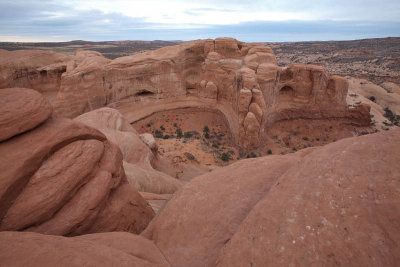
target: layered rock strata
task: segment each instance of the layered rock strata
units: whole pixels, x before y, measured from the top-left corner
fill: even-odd
[[[0,107],[0,121],[1,131],[0,154],[2,158],[0,165],[0,230],[29,231],[50,234],[71,236],[80,234],[110,231],[127,231],[140,234],[154,215],[152,209],[136,190],[128,184],[122,164],[122,155],[120,149],[112,143],[100,132],[79,122],[52,116],[52,107],[40,94],[31,89],[13,88],[0,90],[0,101],[5,101]]]
[[[280,121],[301,119],[340,120],[347,124],[358,126],[369,126],[370,122],[369,109],[363,106],[349,109],[346,102],[348,82],[339,76],[331,76],[320,66],[294,64],[286,68],[279,68],[272,49],[257,43],[244,43],[228,37],[193,41],[178,45],[111,60],[106,59],[96,52],[86,51],[77,51],[76,55],[64,61],[66,71],[61,75],[58,93],[54,103],[56,113],[68,117],[74,117],[85,112],[105,106],[115,107],[124,112],[130,122],[147,116],[157,111],[159,106],[173,101],[175,108],[188,107],[189,103],[194,107],[217,109],[223,113],[229,123],[234,141],[242,148],[251,149],[259,147],[266,138],[266,133],[273,124]],[[142,112],[140,118],[128,116],[130,109],[135,109],[136,105],[145,105],[148,113]]]

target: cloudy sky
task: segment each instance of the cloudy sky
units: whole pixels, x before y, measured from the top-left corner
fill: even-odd
[[[346,40],[393,36],[400,36],[400,0],[318,0],[254,0],[250,1],[228,0],[111,0],[61,0],[57,1],[43,0],[0,0],[0,41],[55,41],[84,40],[96,41],[113,40],[187,40],[228,36],[244,41],[291,41],[324,40]]]

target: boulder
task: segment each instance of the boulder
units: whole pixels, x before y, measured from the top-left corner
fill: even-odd
[[[3,141],[36,127],[50,117],[52,113],[52,107],[49,102],[44,99],[41,94],[31,89],[17,88],[10,89],[4,89],[0,90],[0,141]]]
[[[71,236],[88,233],[111,231],[127,231],[139,233],[143,230],[154,215],[151,208],[135,189],[129,186],[122,165],[122,155],[120,149],[115,145],[109,142],[101,132],[77,122],[62,118],[50,117],[39,125],[31,129],[0,143],[0,155],[2,155],[0,179],[0,230],[21,230],[50,234]],[[0,114],[4,114],[7,106],[0,106]],[[23,93],[30,94],[31,90],[21,89]],[[38,107],[31,106],[32,115]],[[10,92],[21,93],[21,91],[11,89]],[[42,97],[42,101],[47,101]]]

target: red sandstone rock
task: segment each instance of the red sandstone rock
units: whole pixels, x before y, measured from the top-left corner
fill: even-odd
[[[118,145],[122,152],[124,163],[123,163],[128,182],[140,191],[162,194],[172,193],[181,187],[181,182],[169,176],[154,169],[151,164],[157,155],[157,148],[154,139],[145,135],[141,138],[121,114],[116,110],[109,108],[101,108],[78,116],[74,120],[79,121],[99,130],[106,136],[108,140]],[[147,144],[141,140],[145,139]]]
[[[70,57],[60,53],[38,50],[20,50],[12,51],[0,50],[0,88],[22,87],[35,89],[46,96],[51,102],[55,99],[60,87],[61,79],[62,74],[66,71],[66,67],[70,58]]]
[[[382,133],[346,139],[318,148],[306,149],[291,155],[267,157],[240,161],[225,168],[197,177],[187,184],[169,201],[167,205],[142,234],[153,240],[170,262],[177,266],[286,266],[294,265],[305,266],[321,265],[394,266],[399,262],[400,218],[400,195],[397,189],[400,184],[400,154],[398,148],[400,144],[400,129]]]
[[[74,235],[88,233],[110,231],[127,231],[138,233],[144,229],[154,214],[150,207],[137,191],[128,185],[122,164],[122,155],[118,147],[108,141],[103,134],[96,130],[77,122],[67,119],[51,117],[29,131],[22,132],[18,135],[0,143],[0,155],[2,155],[0,179],[0,230],[25,230],[58,235]],[[5,89],[11,94],[31,94],[32,90],[18,89]],[[37,106],[27,105],[32,114],[37,111]],[[0,114],[5,114],[4,108],[9,111],[8,105],[0,106]],[[37,97],[49,105],[47,101],[39,95]]]
[[[170,266],[156,246],[150,241],[138,236],[128,233],[117,232],[111,233],[102,233],[70,237],[43,235],[37,233],[23,232],[0,232],[0,264],[6,266],[113,266],[138,266],[155,267]]]
[[[42,123],[50,117],[52,112],[52,106],[41,95],[35,91],[30,89],[14,88],[10,89],[4,89],[0,90],[0,142],[29,130],[37,126]]]
[[[229,38],[219,38],[215,40],[198,40],[156,50],[110,60],[106,59],[96,52],[90,51],[77,51],[76,55],[68,58],[66,72],[60,75],[58,95],[54,102],[55,113],[63,116],[74,117],[85,112],[106,106],[124,109],[135,108],[145,103],[148,110],[154,109],[150,114],[158,109],[161,101],[175,101],[177,108],[183,108],[186,104],[184,100],[196,101],[198,107],[211,103],[213,108],[222,112],[228,120],[231,133],[236,144],[246,150],[256,149],[263,145],[267,139],[268,130],[276,124],[287,121],[315,119],[327,121],[331,120],[342,121],[343,125],[370,126],[369,114],[364,113],[354,116],[354,112],[349,111],[346,101],[348,83],[345,79],[335,76],[330,77],[323,67],[312,65],[293,64],[286,68],[278,67],[272,48],[256,43],[248,44]],[[246,135],[243,123],[251,103],[257,104],[262,112],[257,111],[260,127],[258,127],[257,140],[251,143]],[[243,99],[243,89],[252,91],[250,102],[247,97]],[[359,112],[366,111],[360,108]]]

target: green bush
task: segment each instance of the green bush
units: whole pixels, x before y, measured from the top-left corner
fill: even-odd
[[[164,134],[163,139],[169,139],[171,137],[169,135],[165,135]]]
[[[183,137],[183,134],[181,129],[179,128],[176,129],[177,138],[179,139]]]
[[[154,133],[156,134],[154,136],[157,138],[162,138],[163,137],[163,133],[159,130],[157,128],[157,131],[156,129]]]
[[[225,152],[221,154],[221,160],[226,162],[230,160],[231,159],[231,155],[228,153]]]
[[[190,138],[194,135],[190,132],[185,132],[184,134],[184,138]]]
[[[253,152],[252,152],[246,156],[248,157],[246,158],[255,158],[258,156]]]
[[[272,154],[272,153],[271,149],[270,149],[266,152],[270,155]]]

